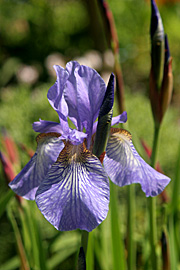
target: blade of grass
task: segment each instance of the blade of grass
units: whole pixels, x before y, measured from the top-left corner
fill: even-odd
[[[64,251],[63,249],[59,252],[54,254],[51,258],[47,260],[47,266],[49,270],[52,270],[58,267],[58,265],[59,265],[65,260],[73,254],[77,252],[77,247],[75,246],[69,246],[65,248],[64,247]]]
[[[99,227],[99,241],[101,245],[100,244],[99,261],[100,266],[101,264],[101,269],[106,270],[112,269],[112,251],[111,234],[111,223],[110,218],[111,216],[109,211],[107,218]]]
[[[38,221],[36,217],[36,204],[33,202],[28,202],[28,208],[27,210],[30,215],[28,215],[29,221],[31,232],[32,245],[33,253],[36,265],[41,269],[45,270],[47,269],[45,257],[45,250],[43,246],[42,234],[41,233],[40,228],[38,225]]]
[[[9,259],[8,260],[8,261],[4,263],[0,266],[0,270],[13,270],[18,268],[19,270],[20,266],[20,260],[18,256],[14,256],[16,257],[13,257]]]
[[[65,246],[67,250],[71,247],[78,249],[78,248],[80,244],[80,236],[79,232],[75,231],[69,231],[71,232],[62,233],[57,237],[51,245],[50,250],[51,253],[56,253],[56,252],[60,253],[63,250],[65,250]]]
[[[70,231],[72,232],[60,233],[53,242],[50,247],[50,253],[54,254],[49,260],[48,258],[47,265],[48,269],[52,270],[55,268],[65,260],[72,255],[77,252],[78,249],[80,245],[80,233],[77,231]]]
[[[179,203],[180,183],[180,146],[179,144],[178,155],[177,159],[176,168],[174,182],[172,194],[172,198],[170,210],[169,221],[169,231],[170,251],[170,257],[171,269],[177,269],[178,259],[178,252],[180,248],[178,244],[179,244],[179,226],[177,216]]]
[[[171,207],[172,207],[171,211],[174,215],[177,212],[178,208],[180,189],[180,146],[179,144],[178,155],[176,167],[174,182],[172,194],[172,198]]]
[[[30,270],[30,269],[26,256],[24,248],[22,241],[21,235],[20,234],[19,229],[17,225],[16,221],[13,214],[11,207],[8,207],[7,211],[9,219],[12,225],[14,232],[16,240],[18,250],[20,258],[21,264],[21,269],[24,270]]]

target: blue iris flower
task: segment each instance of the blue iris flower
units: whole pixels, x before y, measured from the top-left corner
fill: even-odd
[[[96,120],[100,112],[102,115],[101,105],[106,112],[106,102],[104,100],[108,89],[100,75],[93,69],[79,64],[75,61],[67,63],[66,70],[59,66],[55,66],[57,77],[56,83],[49,89],[47,97],[51,105],[58,114],[60,123],[41,120],[33,124],[33,129],[40,133],[37,137],[37,149],[33,157],[29,162],[9,185],[15,193],[27,199],[36,201],[38,207],[46,219],[58,230],[73,230],[78,228],[84,230],[91,231],[99,225],[107,216],[109,204],[109,182],[108,175],[115,184],[121,186],[128,185],[134,183],[140,183],[143,190],[147,196],[154,196],[158,194],[163,190],[170,180],[167,176],[161,174],[148,165],[139,155],[133,146],[131,136],[129,132],[123,129],[111,128],[107,143],[106,152],[102,165],[99,159],[92,152],[94,140],[93,139],[98,125]],[[120,115],[112,118],[111,125],[127,122],[127,114],[125,112]],[[114,81],[112,75],[109,87],[114,90]],[[68,120],[72,121],[76,129],[69,128]]]

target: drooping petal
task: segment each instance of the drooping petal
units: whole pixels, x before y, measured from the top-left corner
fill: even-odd
[[[127,113],[125,110],[123,113],[117,116],[112,118],[111,125],[112,126],[116,124],[122,123],[126,123],[127,121]]]
[[[46,133],[52,132],[56,132],[62,134],[63,132],[63,131],[61,127],[60,123],[49,121],[39,119],[39,121],[33,123],[33,125],[32,125],[35,132]]]
[[[69,143],[68,142],[59,156],[57,161],[50,169],[45,179],[37,190],[36,197],[36,203],[42,213],[49,222],[56,228],[63,231],[72,230],[79,228],[80,229],[90,231],[99,225],[106,217],[108,211],[109,197],[109,187],[108,178],[99,160],[85,148],[84,144],[76,146]]]
[[[142,189],[145,193],[147,197],[150,196],[155,196],[162,192],[171,179],[155,170],[144,161],[139,155],[133,146],[130,133],[128,131],[121,129],[113,129],[107,145],[106,152],[103,164],[106,171],[112,181],[116,184],[120,186],[128,185],[133,183],[137,183],[141,184]]]
[[[40,184],[44,179],[48,171],[54,162],[56,161],[59,154],[63,148],[64,144],[60,138],[58,133],[48,133],[46,134],[40,134],[37,138],[37,143],[38,143],[36,152],[32,158],[22,170],[14,179],[9,185],[12,190],[20,196],[30,200],[34,200],[36,191]]]

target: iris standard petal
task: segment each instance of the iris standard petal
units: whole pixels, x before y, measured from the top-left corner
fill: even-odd
[[[103,101],[106,90],[106,85],[102,78],[101,77],[95,70],[83,65],[81,66],[75,70],[75,74],[77,83],[77,93],[78,109],[78,113],[81,121],[89,136],[90,138],[92,134],[93,122],[97,119],[99,112],[101,106]]]
[[[135,149],[132,143],[131,135],[128,131],[121,129],[112,129],[110,138],[109,139],[106,150],[106,154],[103,163],[106,171],[112,181],[116,184],[120,186],[128,185],[133,183],[137,183],[141,184],[142,189],[145,193],[147,197],[150,196],[155,196],[162,192],[163,190],[170,181],[170,178],[160,173],[155,170],[144,161],[139,155]]]
[[[39,119],[39,121],[35,122],[34,122],[32,126],[34,131],[37,132],[43,133],[56,132],[62,134],[63,132],[62,128],[61,127],[60,123],[58,123],[50,121],[43,120]]]
[[[79,131],[82,131],[83,127],[78,113],[77,93],[77,83],[75,73],[75,69],[80,67],[79,63],[75,61],[70,61],[72,62],[68,62],[66,66],[66,69],[69,75],[68,79],[64,88],[64,97],[66,102],[68,106],[68,116],[70,119],[74,124]],[[82,93],[84,90],[85,89],[82,89]]]
[[[51,105],[55,110],[60,110],[61,112],[61,102],[57,102],[60,101],[61,101],[63,94],[64,88],[69,76],[69,75],[66,69],[62,68],[61,66],[55,65],[54,68],[56,72],[57,76],[57,80],[55,84],[51,87],[50,88],[48,92],[47,97]],[[68,112],[65,113],[65,114],[66,115]]]
[[[45,179],[37,190],[36,197],[36,201],[37,205],[44,216],[56,229],[64,231],[73,230],[78,228],[84,230],[90,231],[97,227],[107,216],[109,200],[109,185],[108,178],[99,160],[85,148],[84,144],[76,146],[73,145],[68,142],[60,154],[56,163],[50,169]]]
[[[57,65],[55,65],[54,68],[56,72],[57,76],[57,80],[55,84],[49,89],[47,96],[49,101],[51,105],[57,113],[58,113],[61,125],[62,128],[64,132],[68,132],[69,128],[68,121],[67,123],[68,111],[68,107],[66,102],[64,98],[64,88],[67,82],[69,77],[69,73],[63,68]]]
[[[20,196],[30,200],[34,200],[36,191],[40,184],[44,179],[48,171],[54,162],[56,161],[59,154],[64,147],[64,143],[59,138],[60,134],[56,133],[49,133],[45,134],[40,134],[37,138],[37,143],[38,143],[36,152],[32,158],[18,175],[14,179],[9,185],[12,190]]]

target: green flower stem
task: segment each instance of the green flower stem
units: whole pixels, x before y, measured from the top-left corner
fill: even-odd
[[[134,270],[136,269],[135,256],[135,245],[133,237],[134,233],[134,219],[135,201],[135,192],[134,185],[130,185],[126,188],[128,188],[128,222],[127,235],[128,239],[127,243],[128,257],[128,270]]]
[[[85,255],[86,257],[88,243],[88,239],[89,233],[86,231],[82,231],[81,240],[81,245],[83,248]]]
[[[156,216],[156,198],[154,197],[150,197],[149,200],[149,218],[150,236],[151,255],[152,270],[157,270],[158,266],[157,265],[156,246],[157,240],[157,235]],[[155,125],[154,138],[152,151],[151,158],[151,165],[154,169],[155,166],[156,158],[158,143],[159,133],[160,129],[160,125]]]
[[[111,222],[111,228],[112,242],[113,262],[113,270],[120,270],[118,269],[124,270],[126,269],[125,254],[125,250],[122,235],[121,230],[119,214],[118,207],[117,203],[118,203],[116,191],[116,186],[110,181],[110,202]]]
[[[88,247],[86,255],[86,258],[87,270],[94,270],[94,234],[92,231],[89,235],[88,240]]]
[[[127,260],[128,270],[135,270],[136,268],[136,248],[134,238],[135,219],[134,217],[135,215],[135,201],[135,186],[133,185],[128,185],[127,188],[127,229],[127,251],[128,255]],[[122,123],[122,129],[124,125]],[[126,122],[126,126],[128,125]]]

